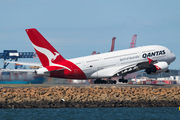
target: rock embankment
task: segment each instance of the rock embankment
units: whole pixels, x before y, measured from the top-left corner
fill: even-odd
[[[52,108],[73,107],[77,108],[90,107],[161,107],[165,106],[170,107],[179,107],[180,105],[180,88],[174,88],[176,87],[168,88],[150,88],[146,87],[140,88],[134,88],[130,87],[122,88],[115,88],[117,87],[107,88],[98,87],[92,88],[84,88],[66,87],[44,88],[41,87],[37,88],[31,87],[33,88],[1,88],[0,91],[0,108]]]

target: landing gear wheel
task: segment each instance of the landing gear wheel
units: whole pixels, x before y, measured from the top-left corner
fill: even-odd
[[[116,84],[116,80],[107,79],[107,84]]]
[[[126,79],[119,79],[119,82],[126,83],[128,83],[128,80]]]
[[[107,79],[107,80],[96,79],[94,82],[94,84],[116,84],[116,80]]]
[[[128,82],[127,78],[125,81],[124,79],[124,83],[128,83]]]
[[[107,82],[105,80],[97,79],[94,81],[94,84],[106,84]]]
[[[119,79],[119,82],[123,82],[123,79]]]

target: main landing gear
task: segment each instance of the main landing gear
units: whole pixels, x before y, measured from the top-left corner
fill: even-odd
[[[128,80],[126,78],[125,80],[123,76],[122,79],[119,79],[119,82],[126,83],[128,83]]]
[[[94,84],[116,84],[116,80],[106,79],[108,80],[96,79],[94,82]]]

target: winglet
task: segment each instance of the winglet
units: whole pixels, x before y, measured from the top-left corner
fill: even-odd
[[[150,65],[153,60],[149,58],[147,58],[149,61],[149,63]]]

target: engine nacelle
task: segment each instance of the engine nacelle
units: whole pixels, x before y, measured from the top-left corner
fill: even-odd
[[[150,68],[148,68],[144,71],[148,74],[156,74],[167,71],[168,70],[168,66],[167,62],[159,62],[155,64]]]

